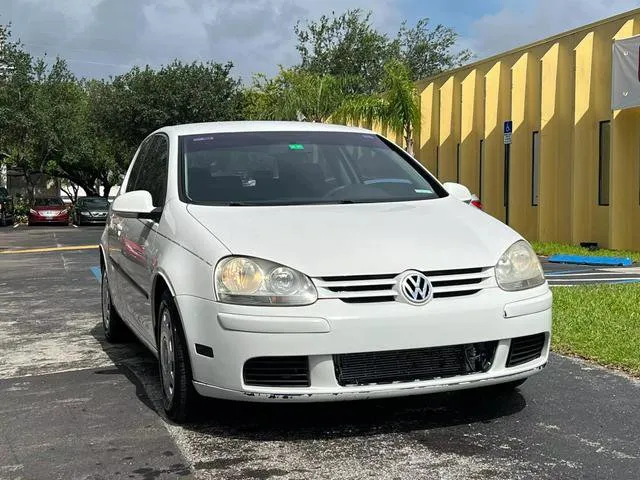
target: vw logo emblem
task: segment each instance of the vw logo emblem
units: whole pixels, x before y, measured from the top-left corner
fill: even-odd
[[[427,303],[432,298],[433,292],[431,284],[426,276],[420,272],[414,271],[409,271],[400,278],[399,285],[400,292],[407,302],[416,305],[421,305]]]

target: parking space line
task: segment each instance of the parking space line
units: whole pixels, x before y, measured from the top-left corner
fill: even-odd
[[[554,271],[550,271],[544,274],[548,277],[550,276],[569,275],[576,274],[574,275],[584,274],[587,272],[593,272],[594,269],[590,268],[592,269],[580,269],[572,270]]]
[[[38,253],[54,252],[63,251],[86,250],[94,249],[98,249],[98,245],[80,245],[78,246],[68,246],[50,247],[44,248],[26,249],[8,250],[4,251],[0,251],[0,254],[15,254]]]

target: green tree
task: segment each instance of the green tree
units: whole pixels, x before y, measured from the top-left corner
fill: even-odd
[[[69,70],[64,60],[58,58],[49,66],[43,58],[35,59],[23,50],[21,44],[9,42],[10,34],[7,27],[1,27],[0,34],[4,40],[0,58],[3,73],[0,78],[0,158],[11,170],[20,172],[26,183],[29,197],[34,198],[35,180],[41,173],[81,187],[89,194],[96,194],[98,186],[97,181],[105,176],[105,171],[109,168],[104,153],[90,146],[101,140],[95,135],[89,117],[89,100],[87,91]]]
[[[319,74],[297,69],[282,69],[276,77],[270,79],[263,75],[257,75],[254,80],[254,86],[247,92],[245,114],[248,119],[257,120],[304,120],[314,122],[324,122],[337,110],[347,97],[348,83],[345,79],[326,74]]]
[[[301,69],[320,75],[330,75],[357,80],[349,84],[351,93],[371,93],[379,90],[385,62],[393,55],[393,45],[388,36],[377,31],[373,26],[371,21],[372,13],[357,9],[351,9],[338,16],[333,11],[330,16],[324,15],[318,20],[304,23],[298,22],[294,28],[298,43],[296,47],[301,57]]]
[[[403,63],[397,60],[393,60],[384,65],[383,92],[379,94],[369,95],[360,95],[346,101],[336,112],[334,117],[337,121],[372,124],[374,122],[379,122],[383,128],[389,128],[395,132],[401,133],[405,141],[405,150],[413,156],[414,133],[419,129],[420,121],[420,113],[419,96],[408,69]]]
[[[36,166],[27,141],[33,137],[35,126],[31,107],[35,89],[34,79],[36,74],[32,57],[22,49],[19,43],[11,41],[11,34],[8,26],[0,26],[0,39],[2,43],[0,54],[0,161],[10,168],[20,172],[23,177],[31,195],[33,194],[33,175],[39,170]]]
[[[125,169],[141,140],[155,130],[168,125],[187,123],[235,120],[242,118],[244,106],[244,95],[239,81],[231,76],[232,63],[197,63],[185,64],[178,61],[156,70],[148,66],[143,69],[137,67],[109,82],[93,82],[92,117],[105,135],[113,139],[110,147],[118,154],[115,163]]]
[[[372,23],[372,13],[353,8],[338,16],[333,12],[329,15],[323,15],[317,20],[304,23],[298,22],[294,29],[297,39],[297,49],[301,58],[300,68],[321,75],[326,74],[353,79],[349,86],[352,93],[368,94],[380,91],[383,85],[384,65],[393,60],[398,60],[407,64],[412,80],[422,79],[461,65],[471,59],[471,52],[465,50],[457,52],[455,48],[458,37],[453,29],[440,25],[432,29],[427,18],[421,19],[410,29],[404,21],[394,39],[376,30]]]
[[[472,54],[469,50],[455,51],[456,43],[458,36],[454,30],[440,24],[431,30],[428,18],[421,18],[412,29],[408,27],[406,21],[402,23],[396,39],[397,56],[406,64],[414,81],[433,76],[443,71],[457,67],[466,63],[472,58]]]

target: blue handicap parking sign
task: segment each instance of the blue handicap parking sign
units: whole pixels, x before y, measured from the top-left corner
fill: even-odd
[[[503,133],[508,134],[508,133],[512,133],[512,121],[510,120],[504,122],[504,128]]]

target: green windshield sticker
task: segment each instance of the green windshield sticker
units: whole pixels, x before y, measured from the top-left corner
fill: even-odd
[[[289,144],[289,149],[292,150],[304,150],[304,146],[301,144]]]

